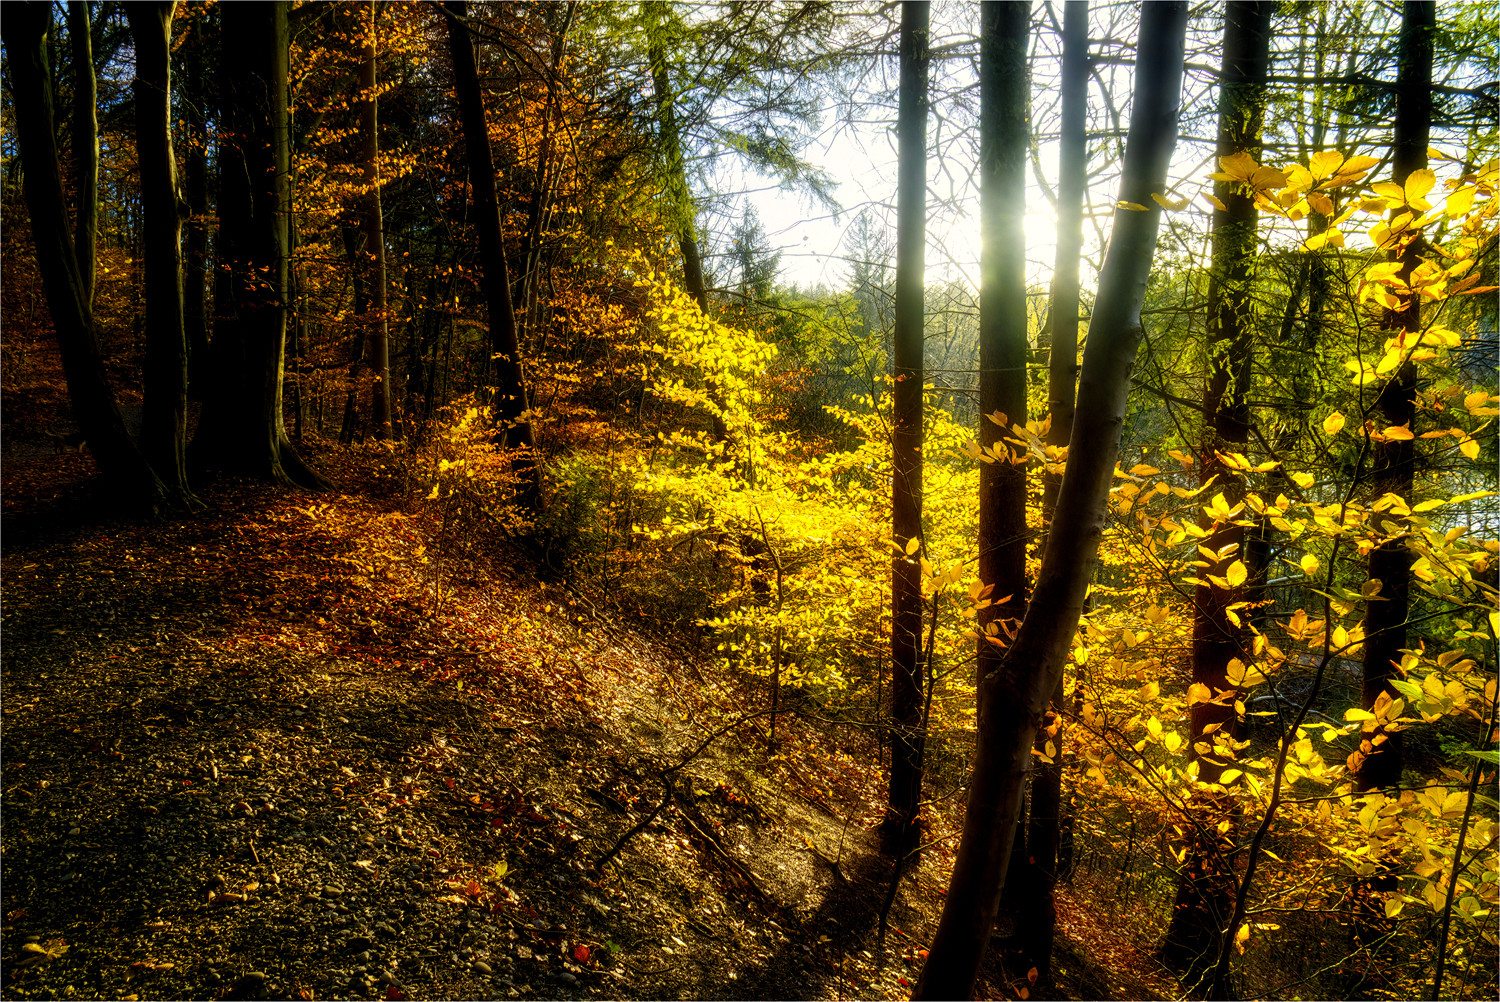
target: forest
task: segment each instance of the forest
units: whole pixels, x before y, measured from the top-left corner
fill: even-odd
[[[530,1],[11,0],[0,15],[0,498],[3,586],[0,982],[10,998],[1466,999],[1499,996],[1500,280],[1500,16],[1495,5],[1432,0]]]

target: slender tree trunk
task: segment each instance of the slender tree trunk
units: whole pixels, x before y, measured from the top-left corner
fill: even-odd
[[[533,434],[505,255],[493,161],[473,47],[467,23],[467,3],[462,0],[444,2],[462,126],[465,138],[479,236],[481,269],[490,329],[491,351],[496,365],[498,390],[494,407],[495,420],[501,425],[500,444],[514,448],[513,469],[517,479],[518,499],[527,509],[536,510],[541,504],[539,473],[535,462]]]
[[[1249,432],[1248,390],[1253,334],[1252,270],[1257,244],[1258,214],[1252,199],[1238,183],[1219,181],[1215,192],[1225,208],[1215,210],[1212,226],[1208,305],[1208,351],[1210,370],[1204,394],[1205,434],[1199,467],[1202,484],[1213,483],[1232,509],[1244,498],[1245,482],[1217,459],[1219,451],[1243,451]],[[1160,950],[1163,959],[1196,983],[1218,958],[1235,897],[1231,830],[1218,831],[1232,809],[1232,796],[1203,791],[1193,794],[1185,827],[1187,854],[1167,935]],[[1226,6],[1216,156],[1259,155],[1273,2],[1233,0]],[[1230,619],[1230,606],[1245,599],[1244,582],[1227,588],[1209,582],[1210,575],[1224,579],[1233,565],[1247,560],[1245,530],[1233,520],[1215,521],[1204,519],[1205,548],[1222,555],[1205,568],[1195,589],[1192,680],[1212,693],[1236,690],[1227,677],[1230,660],[1251,661],[1245,630]],[[1232,741],[1241,738],[1242,727],[1232,699],[1193,701],[1189,711],[1193,758],[1201,783],[1217,783],[1236,755]]]
[[[1088,65],[1088,0],[1070,0],[1065,4],[1061,86],[1061,130],[1059,143],[1058,226],[1051,297],[1052,343],[1049,358],[1049,424],[1047,444],[1065,448],[1071,435],[1075,405],[1080,300],[1079,267],[1082,244],[1082,214],[1087,165],[1086,126]],[[1056,928],[1055,882],[1063,867],[1060,855],[1065,814],[1071,821],[1071,809],[1064,810],[1062,783],[1064,673],[1060,675],[1037,740],[1042,755],[1033,777],[1028,836],[1030,860],[1036,875],[1037,914],[1025,920],[1030,934],[1032,961],[1038,970],[1039,984],[1050,985],[1052,944]],[[1043,532],[1051,526],[1061,475],[1044,474],[1043,499]]]
[[[186,460],[187,347],[184,334],[181,248],[182,208],[177,192],[177,178],[171,131],[170,50],[175,0],[131,3],[126,8],[135,49],[136,69],[135,92],[137,146],[144,222],[146,319],[147,339],[142,445],[148,460],[168,491],[186,501],[189,496]]]
[[[219,243],[227,280],[216,291],[216,327],[212,346],[214,391],[209,398],[193,446],[193,459],[202,465],[314,489],[327,488],[328,482],[304,464],[285,432],[283,413],[283,374],[288,313],[289,217],[288,181],[290,170],[288,103],[288,3],[245,1],[220,6],[222,36],[234,42],[223,46],[219,69],[234,86],[224,88],[223,133],[220,149]]]
[[[202,372],[208,361],[208,318],[206,286],[208,260],[208,136],[204,79],[205,51],[209,41],[206,11],[199,9],[185,51],[182,95],[187,131],[187,142],[184,157],[184,193],[190,215],[187,220],[183,273],[184,305],[184,330],[189,356],[189,391],[193,399],[203,399]]]
[[[25,165],[24,187],[41,278],[57,337],[74,416],[98,467],[123,507],[155,512],[167,504],[167,494],[126,429],[100,355],[87,288],[78,261],[93,261],[93,252],[80,253],[71,237],[55,137],[51,74],[46,53],[52,20],[49,2],[12,2],[0,22],[14,103],[16,141]]]
[[[1008,462],[1012,448],[1002,440],[1016,437],[1010,427],[1027,421],[1026,372],[1028,333],[1025,288],[1025,236],[1022,224],[1025,198],[1025,170],[1029,148],[1029,77],[1026,63],[1029,10],[1023,4],[987,4],[980,7],[980,222],[982,239],[979,317],[979,445],[989,453],[1005,457],[979,465],[978,577],[993,604],[979,609],[976,624],[980,632],[975,668],[979,679],[998,669],[1010,639],[1025,613],[1027,587],[1026,574],[1025,467]],[[1007,906],[1018,909],[1015,939],[1029,958],[1032,948],[1031,907],[1037,897],[1023,829],[1013,845],[1007,880]],[[982,700],[988,691],[980,686],[975,695]]]
[[[654,94],[663,153],[666,163],[667,192],[677,222],[679,248],[683,258],[684,286],[706,318],[710,309],[697,236],[695,212],[687,180],[685,163],[665,49],[660,32],[669,14],[670,5],[662,2],[649,2],[643,5],[643,12],[656,23],[657,31],[649,48]],[[722,444],[728,441],[728,428],[719,406],[712,415],[714,439]],[[709,395],[716,404],[721,400],[713,375],[709,374]]]
[[[361,66],[361,122],[363,178],[366,187],[364,217],[367,251],[370,255],[370,314],[369,331],[373,377],[371,411],[376,437],[383,440],[391,437],[391,406],[389,368],[389,339],[387,315],[387,271],[380,186],[376,76],[376,22],[379,0],[370,0],[368,24]]]
[[[339,440],[344,446],[353,443],[357,435],[363,440],[359,425],[359,406],[360,375],[365,363],[365,352],[369,333],[362,324],[369,308],[363,263],[363,250],[366,234],[352,226],[346,226],[342,228],[343,247],[350,267],[352,291],[352,314],[356,318],[354,335],[350,338],[350,359],[348,367],[348,382]]]
[[[926,214],[926,137],[929,54],[929,4],[924,0],[906,0],[901,7],[898,131],[899,159],[894,351],[894,406],[893,439],[894,467],[892,529],[895,544],[903,548],[921,537],[923,410],[924,275]],[[920,801],[921,773],[922,601],[919,564],[916,554],[896,554],[892,574],[892,758],[888,804],[898,828],[900,853],[908,851]]]
[[[1403,186],[1411,172],[1426,168],[1431,116],[1431,85],[1435,5],[1429,0],[1409,0],[1403,6],[1393,154],[1393,182]],[[1399,676],[1400,651],[1408,646],[1406,630],[1411,552],[1402,538],[1381,543],[1369,556],[1369,577],[1382,583],[1379,599],[1366,605],[1362,707],[1371,710],[1381,695],[1398,696],[1389,682]],[[1399,785],[1403,762],[1400,732],[1366,726],[1357,763],[1356,787],[1363,791]],[[1414,481],[1415,439],[1374,442],[1374,474],[1371,496],[1377,498],[1388,492],[1410,500]],[[1416,367],[1406,362],[1382,388],[1378,401],[1386,425],[1415,428]],[[1403,309],[1388,312],[1385,325],[1392,337],[1403,338],[1421,328],[1419,301],[1414,295]],[[1414,241],[1391,256],[1401,263],[1403,279],[1419,262],[1421,247]],[[1383,532],[1399,532],[1399,521],[1377,513],[1374,527]]]
[[[89,4],[83,0],[72,0],[67,5],[67,20],[72,59],[73,79],[73,119],[71,136],[76,206],[76,221],[74,248],[85,303],[91,310],[95,289],[98,204],[99,147],[98,138],[96,81],[93,60]]]
[[[980,703],[977,752],[962,836],[942,916],[914,996],[920,999],[968,999],[991,933],[1030,763],[1035,732],[1062,672],[1078,623],[1106,521],[1106,500],[1113,477],[1135,355],[1142,336],[1141,311],[1161,213],[1150,194],[1163,192],[1177,132],[1177,110],[1183,70],[1186,3],[1160,2],[1142,5],[1134,100],[1119,199],[1148,206],[1147,211],[1116,211],[1084,357],[1069,459],[1044,560],[1025,620],[1000,669],[979,680],[992,690]]]
[[[1368,577],[1381,583],[1377,598],[1367,602],[1363,626],[1365,635],[1361,706],[1374,711],[1383,696],[1388,702],[1400,697],[1390,682],[1402,675],[1398,666],[1406,647],[1412,553],[1401,534],[1402,522],[1379,511],[1372,516],[1375,530],[1393,536],[1369,552]],[[1435,6],[1430,0],[1410,0],[1403,4],[1394,129],[1392,180],[1402,187],[1411,173],[1426,168],[1431,118],[1431,87]],[[1382,845],[1375,853],[1376,872],[1357,881],[1351,896],[1353,906],[1352,936],[1357,954],[1389,933],[1394,926],[1383,910],[1387,896],[1397,888],[1396,861],[1390,848]],[[1357,791],[1377,791],[1399,786],[1404,763],[1401,731],[1386,728],[1382,714],[1364,723],[1359,748],[1349,759]],[[1415,439],[1374,441],[1371,498],[1394,494],[1411,502],[1416,463]],[[1404,426],[1415,434],[1417,373],[1414,363],[1405,362],[1381,388],[1377,401],[1384,426]],[[1389,335],[1409,350],[1422,327],[1419,296],[1411,296],[1402,308],[1387,311],[1384,325]],[[1367,997],[1386,980],[1385,973],[1367,962],[1356,964],[1346,990],[1351,998]],[[1421,261],[1422,242],[1415,240],[1390,252],[1404,280]]]

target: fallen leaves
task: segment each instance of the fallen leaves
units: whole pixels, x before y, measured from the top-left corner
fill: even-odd
[[[28,966],[42,963],[60,958],[68,952],[69,946],[62,938],[54,938],[43,942],[27,942],[22,945],[23,956],[18,960],[18,966]]]

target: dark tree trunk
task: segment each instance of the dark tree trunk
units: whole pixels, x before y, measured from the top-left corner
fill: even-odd
[[[1364,722],[1359,749],[1349,757],[1357,790],[1363,792],[1399,787],[1404,763],[1401,731],[1387,728],[1382,706],[1399,697],[1391,682],[1402,675],[1398,667],[1407,638],[1411,567],[1415,556],[1399,534],[1370,551],[1367,576],[1382,584],[1376,598],[1367,602],[1363,625],[1365,634],[1361,706],[1376,713],[1376,719]],[[1410,173],[1426,168],[1431,118],[1431,87],[1435,6],[1430,0],[1409,0],[1403,6],[1394,129],[1392,180],[1403,187]],[[1357,881],[1351,895],[1354,913],[1351,927],[1354,951],[1358,957],[1395,928],[1383,909],[1387,896],[1397,888],[1397,861],[1387,848],[1375,858],[1376,872]],[[1415,439],[1374,441],[1371,499],[1390,493],[1412,502],[1416,462]],[[1381,388],[1377,401],[1384,426],[1405,426],[1415,435],[1417,372],[1413,363],[1405,362]],[[1402,308],[1387,311],[1384,325],[1391,337],[1401,339],[1409,351],[1422,327],[1419,298],[1413,295]],[[1370,997],[1387,982],[1386,973],[1368,962],[1356,961],[1348,972],[1347,994],[1352,998]],[[1417,240],[1390,251],[1404,280],[1421,261],[1421,242]],[[1395,535],[1403,530],[1401,521],[1376,511],[1372,525],[1378,532]]]
[[[221,36],[234,42],[221,47],[220,72],[234,84],[225,88],[220,156],[219,243],[226,279],[215,298],[216,327],[212,344],[213,385],[193,447],[193,460],[205,466],[320,490],[329,484],[301,460],[285,432],[283,414],[283,376],[288,307],[289,126],[287,110],[288,49],[287,3],[247,2],[220,5]]]
[[[494,406],[495,419],[501,427],[500,443],[514,449],[513,468],[517,481],[518,499],[525,508],[536,510],[541,504],[539,473],[535,460],[533,435],[504,249],[493,161],[473,47],[467,23],[467,3],[462,0],[447,0],[445,8],[461,120],[465,138],[479,239],[482,280],[488,313],[492,353],[496,364],[498,390]]]
[[[993,604],[979,609],[976,624],[981,634],[976,657],[976,678],[981,679],[1000,668],[1005,649],[1026,611],[1026,468],[1008,462],[1012,448],[1003,439],[1017,437],[1010,427],[1027,421],[1026,372],[1028,337],[1025,289],[1025,235],[1022,225],[1025,197],[1025,170],[1029,148],[1027,41],[1030,11],[1022,4],[987,4],[980,7],[980,219],[982,242],[979,324],[979,445],[984,449],[979,470],[978,577]],[[1022,829],[1014,841],[1006,884],[1006,908],[1016,911],[1016,942],[1028,959],[1033,952],[1036,884]],[[975,695],[982,700],[989,691],[980,685]]]
[[[1061,86],[1061,131],[1059,143],[1058,226],[1051,297],[1052,341],[1049,357],[1049,414],[1048,445],[1066,447],[1071,435],[1075,405],[1080,297],[1079,270],[1082,242],[1082,214],[1087,165],[1086,127],[1088,63],[1088,0],[1070,0],[1065,4]],[[1071,822],[1071,807],[1064,804],[1062,785],[1063,708],[1065,675],[1061,673],[1037,741],[1042,756],[1033,778],[1029,825],[1029,851],[1036,882],[1036,913],[1024,919],[1029,933],[1031,958],[1041,984],[1051,984],[1050,959],[1056,923],[1054,886],[1058,875],[1069,862],[1060,857],[1065,816]],[[1051,525],[1061,476],[1048,472],[1043,479],[1043,532]]]
[[[13,2],[0,21],[0,36],[4,42],[14,103],[16,141],[25,165],[25,192],[41,278],[57,337],[74,416],[98,467],[124,508],[158,512],[168,500],[165,490],[127,431],[102,363],[87,289],[78,261],[93,261],[93,252],[79,253],[71,236],[55,139],[51,74],[47,58],[47,40],[52,22],[49,2]]]
[[[893,438],[894,467],[892,529],[895,544],[903,548],[921,537],[923,410],[924,276],[926,212],[926,137],[929,54],[929,4],[923,0],[906,0],[901,8],[898,132],[899,159],[894,351],[894,405]],[[896,554],[892,573],[892,757],[890,773],[889,803],[901,853],[908,851],[920,801],[921,780],[922,600],[918,557]]]
[[[73,75],[73,117],[71,135],[76,208],[74,248],[85,303],[91,310],[95,289],[98,204],[99,147],[98,138],[96,81],[93,60],[89,4],[83,0],[72,0],[66,5]]]
[[[146,352],[142,446],[150,464],[168,491],[185,502],[189,497],[186,464],[187,347],[184,334],[181,253],[182,206],[177,196],[177,177],[171,130],[170,46],[175,0],[131,3],[125,8],[134,41],[136,65],[135,96],[137,145],[143,217],[146,312]]]
[[[1212,226],[1208,306],[1208,353],[1210,370],[1204,394],[1205,434],[1199,467],[1202,484],[1212,482],[1232,508],[1244,498],[1245,482],[1217,459],[1219,451],[1243,451],[1250,430],[1247,397],[1253,334],[1252,270],[1257,244],[1258,214],[1252,197],[1237,183],[1219,181],[1215,192],[1225,208],[1215,210]],[[1216,963],[1235,898],[1235,881],[1229,855],[1234,840],[1216,829],[1232,808],[1230,796],[1199,793],[1188,802],[1194,816],[1186,820],[1187,854],[1167,935],[1161,949],[1162,958],[1194,983]],[[1226,6],[1216,154],[1220,159],[1243,153],[1259,156],[1273,2],[1233,0]],[[1201,570],[1202,581],[1195,587],[1192,681],[1216,692],[1236,689],[1228,680],[1228,665],[1236,657],[1248,665],[1251,659],[1244,629],[1229,618],[1229,607],[1245,598],[1244,584],[1225,588],[1208,582],[1210,574],[1224,578],[1231,565],[1247,560],[1245,529],[1231,520],[1216,522],[1205,519],[1200,524],[1209,534],[1203,547],[1225,555]],[[1242,727],[1232,699],[1194,702],[1189,709],[1192,756],[1202,783],[1217,783],[1236,755],[1230,741],[1241,737]]]
[[[1431,116],[1431,88],[1435,5],[1427,0],[1410,0],[1403,5],[1393,156],[1393,182],[1402,186],[1412,172],[1426,168]],[[1381,695],[1398,698],[1390,680],[1399,676],[1397,668],[1407,641],[1406,628],[1411,552],[1402,539],[1392,539],[1370,552],[1369,577],[1382,583],[1379,599],[1366,606],[1362,706],[1371,710]],[[1360,791],[1399,785],[1403,762],[1400,733],[1376,727],[1363,734],[1355,784]],[[1415,439],[1374,442],[1374,474],[1371,497],[1392,493],[1410,501],[1415,473]],[[1416,378],[1415,366],[1406,362],[1383,387],[1378,400],[1385,423],[1414,431]],[[1418,297],[1412,297],[1404,309],[1389,312],[1385,325],[1393,338],[1422,328]],[[1393,257],[1401,262],[1403,279],[1419,263],[1421,247],[1414,241]],[[1377,514],[1376,529],[1389,532],[1400,531],[1397,521]]]
[[[376,95],[376,21],[379,0],[370,0],[369,21],[364,45],[360,79],[361,95],[360,109],[363,169],[363,180],[366,187],[364,214],[367,252],[370,256],[370,304],[369,333],[374,381],[371,393],[371,413],[376,437],[383,440],[391,437],[391,410],[387,308],[387,272],[379,173],[378,106]]]
[[[184,192],[189,214],[186,224],[183,270],[183,302],[184,332],[189,354],[189,391],[193,399],[202,399],[204,395],[201,373],[208,361],[208,318],[206,288],[208,260],[208,137],[204,77],[205,54],[209,41],[206,11],[199,10],[184,50],[182,95],[187,130],[187,140],[183,158]]]
[[[1146,211],[1117,210],[1090,327],[1078,395],[1085,404],[1076,412],[1067,470],[1058,497],[1053,528],[1028,613],[1001,669],[980,681],[992,690],[981,701],[977,749],[962,837],[940,922],[914,996],[921,999],[958,999],[970,995],[995,919],[1038,725],[1057,684],[1075,634],[1106,521],[1106,499],[1113,477],[1134,359],[1142,336],[1141,311],[1161,213],[1150,194],[1163,191],[1177,132],[1177,111],[1183,68],[1186,3],[1162,2],[1143,4],[1134,99],[1119,199],[1149,206]]]

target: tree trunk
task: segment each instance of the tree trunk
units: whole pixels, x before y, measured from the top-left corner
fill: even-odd
[[[905,548],[910,540],[920,540],[922,495],[924,288],[926,208],[926,137],[929,53],[929,4],[924,0],[906,0],[901,7],[898,131],[898,201],[894,347],[893,492],[892,532],[896,545]],[[888,801],[901,853],[908,851],[920,801],[921,777],[922,598],[918,555],[896,554],[892,574],[892,755]]]
[[[208,255],[208,133],[205,109],[207,100],[203,77],[205,53],[209,38],[206,23],[207,13],[199,9],[184,51],[183,104],[187,130],[187,141],[184,156],[184,193],[188,210],[183,267],[183,315],[189,362],[189,392],[194,400],[205,397],[202,374],[208,362],[208,316],[206,290]]]
[[[517,480],[518,500],[527,509],[536,510],[541,504],[539,474],[535,461],[533,435],[503,243],[494,168],[473,46],[467,23],[466,0],[448,0],[444,3],[461,120],[466,144],[479,238],[482,281],[488,313],[492,353],[496,365],[498,390],[494,406],[494,417],[502,429],[498,443],[514,448],[513,469]]]
[[[1134,101],[1119,199],[1147,206],[1147,211],[1117,210],[1100,282],[1082,369],[1070,454],[1045,557],[1025,620],[1000,669],[979,680],[990,691],[980,703],[976,755],[962,837],[940,923],[914,996],[921,999],[969,998],[994,922],[1038,724],[1055,689],[1077,628],[1107,518],[1106,499],[1113,477],[1136,351],[1142,336],[1141,311],[1161,213],[1150,194],[1164,192],[1168,164],[1175,144],[1186,25],[1186,3],[1160,2],[1142,5]]]
[[[1252,268],[1257,246],[1258,212],[1242,185],[1219,180],[1215,192],[1225,208],[1215,210],[1212,223],[1208,305],[1208,352],[1210,371],[1204,393],[1205,434],[1199,466],[1201,484],[1215,483],[1232,509],[1243,499],[1246,484],[1217,458],[1220,451],[1243,451],[1250,430],[1247,397],[1253,334]],[[1234,842],[1229,833],[1216,830],[1231,810],[1231,797],[1201,790],[1190,797],[1185,868],[1180,877],[1172,918],[1161,951],[1162,958],[1194,983],[1216,963],[1234,901],[1235,883],[1230,857]],[[1273,2],[1233,0],[1226,6],[1216,154],[1220,159],[1245,153],[1259,156]],[[1203,547],[1223,555],[1201,570],[1202,581],[1195,587],[1191,680],[1215,693],[1237,688],[1227,679],[1230,660],[1251,661],[1245,630],[1229,618],[1229,607],[1245,598],[1243,586],[1221,587],[1209,582],[1210,574],[1224,578],[1232,564],[1246,561],[1244,528],[1231,520],[1215,522],[1204,517],[1200,524],[1209,532]],[[1192,702],[1189,711],[1192,755],[1201,783],[1217,783],[1236,755],[1231,741],[1242,737],[1242,727],[1232,699]]]
[[[73,117],[71,139],[76,207],[74,248],[85,303],[91,310],[95,289],[98,204],[99,147],[98,138],[96,81],[93,60],[89,4],[83,0],[72,0],[67,5],[67,19],[73,74]]]
[[[214,391],[208,400],[193,448],[193,460],[207,466],[314,489],[325,489],[329,483],[301,460],[285,432],[283,416],[283,376],[287,320],[289,131],[287,108],[288,50],[287,2],[245,2],[220,5],[221,33],[233,43],[222,46],[220,70],[234,86],[225,88],[220,154],[219,243],[227,276],[215,303],[216,325],[212,347]]]
[[[1075,405],[1080,298],[1079,271],[1082,243],[1082,214],[1087,165],[1086,122],[1088,68],[1088,0],[1070,0],[1065,4],[1061,88],[1061,130],[1059,142],[1058,225],[1051,298],[1052,340],[1049,357],[1049,414],[1048,445],[1066,447],[1071,435]],[[1062,842],[1063,817],[1071,812],[1063,803],[1061,754],[1065,673],[1060,675],[1036,743],[1045,758],[1039,761],[1033,778],[1028,837],[1030,859],[1036,882],[1037,914],[1025,918],[1032,958],[1041,985],[1051,984],[1050,959],[1056,923],[1054,884],[1062,868],[1059,852]],[[1043,532],[1050,527],[1061,477],[1049,472],[1043,476]]]
[[[674,99],[662,36],[662,26],[669,15],[669,4],[654,2],[643,5],[643,12],[654,21],[656,29],[649,50],[655,100],[671,208],[677,222],[679,248],[683,258],[684,286],[706,318],[709,314],[709,303],[697,239],[695,212],[686,176],[685,160],[675,112]],[[715,442],[726,443],[729,432],[720,407],[716,407],[712,417]],[[716,406],[722,397],[709,373],[709,393]]]
[[[364,45],[360,79],[361,95],[360,109],[363,169],[363,180],[366,187],[364,214],[366,249],[370,256],[370,304],[369,333],[374,379],[371,394],[371,411],[376,437],[383,440],[391,437],[391,406],[389,370],[389,340],[387,315],[387,277],[379,169],[378,125],[376,87],[376,22],[379,0],[370,0],[369,23]]]
[[[187,347],[184,333],[181,255],[181,215],[171,128],[170,47],[175,1],[131,3],[125,8],[133,37],[136,65],[135,96],[137,145],[143,217],[146,312],[146,352],[142,449],[168,492],[186,502],[190,496],[186,466]]]
[[[49,2],[13,2],[0,21],[0,34],[5,46],[14,105],[16,142],[25,164],[25,192],[42,282],[56,334],[75,419],[100,470],[123,507],[156,512],[167,502],[166,492],[124,426],[114,393],[108,382],[99,351],[87,289],[78,261],[93,261],[92,247],[84,255],[72,241],[56,145],[51,78],[47,57],[47,38],[52,24]]]
[[[1382,584],[1376,598],[1367,602],[1363,625],[1365,634],[1361,706],[1372,711],[1383,696],[1392,701],[1400,696],[1390,682],[1402,676],[1398,666],[1406,647],[1412,553],[1403,536],[1396,535],[1369,552],[1368,577]],[[1403,187],[1410,173],[1426,168],[1431,116],[1431,86],[1435,5],[1429,0],[1409,0],[1403,6],[1394,129],[1392,180]],[[1375,852],[1376,872],[1356,881],[1351,896],[1354,912],[1351,927],[1354,951],[1360,956],[1395,927],[1384,911],[1385,899],[1398,885],[1392,850],[1383,846]],[[1379,715],[1363,725],[1359,749],[1348,759],[1358,792],[1386,790],[1400,785],[1403,763],[1402,732],[1388,729]],[[1372,500],[1391,493],[1411,503],[1416,467],[1415,439],[1373,442]],[[1417,372],[1414,364],[1406,361],[1381,388],[1377,402],[1385,426],[1405,426],[1415,434]],[[1409,350],[1422,326],[1419,297],[1411,296],[1403,308],[1386,311],[1384,327]],[[1350,998],[1369,997],[1386,979],[1383,972],[1369,964],[1355,962],[1346,990]],[[1404,280],[1420,262],[1420,239],[1390,250]],[[1380,511],[1372,515],[1373,527],[1383,534],[1400,534],[1403,523]]]
[[[990,453],[1009,458],[1013,447],[1003,441],[1016,436],[1010,427],[1027,421],[1026,372],[1028,333],[1025,287],[1025,236],[1024,232],[1025,170],[1029,148],[1029,77],[1026,63],[1029,12],[1023,4],[988,4],[980,7],[980,220],[982,240],[979,315],[979,444]],[[987,463],[982,457],[979,469],[978,577],[993,604],[980,609],[975,622],[980,633],[975,668],[980,679],[999,667],[1010,638],[1026,612],[1026,470],[1003,459]],[[1015,941],[1029,960],[1033,950],[1031,904],[1036,901],[1036,886],[1022,828],[1014,841],[1007,877],[1006,907],[1017,910]],[[982,700],[988,691],[980,686],[975,695]]]
[[[1409,0],[1403,7],[1393,155],[1393,182],[1402,186],[1411,172],[1426,168],[1431,116],[1431,85],[1435,5],[1427,0]],[[1383,583],[1378,600],[1366,603],[1362,706],[1369,711],[1382,694],[1399,697],[1389,682],[1397,677],[1402,648],[1407,647],[1406,630],[1411,552],[1402,538],[1386,541],[1369,554],[1369,577]],[[1403,762],[1400,732],[1376,728],[1363,733],[1355,784],[1362,791],[1399,785]],[[1375,442],[1372,499],[1391,492],[1410,502],[1414,480],[1415,439]],[[1416,368],[1408,362],[1382,387],[1378,401],[1386,424],[1410,428],[1415,433]],[[1385,326],[1393,338],[1421,330],[1419,299],[1413,295],[1404,309],[1388,312]],[[1421,246],[1414,241],[1392,257],[1401,262],[1403,279],[1419,263]],[[1375,515],[1375,527],[1382,532],[1399,532],[1399,522],[1382,514]]]

